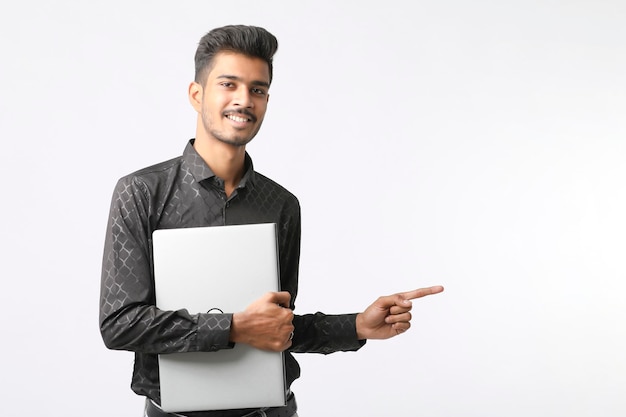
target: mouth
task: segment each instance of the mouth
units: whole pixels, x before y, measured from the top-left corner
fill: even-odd
[[[252,114],[247,111],[243,110],[241,111],[231,112],[227,112],[223,115],[227,118],[237,123],[245,123],[254,122],[256,121],[256,117]]]

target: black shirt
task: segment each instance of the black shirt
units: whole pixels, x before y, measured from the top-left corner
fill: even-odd
[[[164,353],[207,351],[230,348],[229,335],[233,312],[222,314],[189,314],[186,310],[164,311],[155,307],[152,253],[152,231],[159,229],[260,223],[276,223],[278,231],[281,289],[291,294],[291,308],[294,309],[297,294],[300,245],[300,206],[296,197],[274,181],[254,171],[250,157],[246,154],[246,171],[236,190],[227,199],[222,179],[216,176],[195,150],[191,139],[181,156],[141,170],[120,179],[114,190],[106,234],[102,270],[100,308],[100,329],[107,348],[135,351],[135,362],[131,386],[135,392],[160,403],[157,354]],[[338,351],[355,351],[365,343],[356,339],[355,314],[327,315],[319,313],[294,316],[295,333],[292,346],[285,355],[288,387],[300,374],[300,368],[290,352],[311,352],[327,354]]]

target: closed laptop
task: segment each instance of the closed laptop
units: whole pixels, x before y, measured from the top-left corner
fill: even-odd
[[[213,312],[235,313],[241,311],[268,291],[280,291],[278,250],[275,224],[259,224],[155,230],[153,234],[153,248],[156,300],[157,308],[164,310],[187,309],[191,314]],[[161,405],[164,411],[173,412],[285,406],[285,374],[283,353],[263,351],[244,344],[237,344],[231,349],[225,349],[214,352],[192,352],[159,355],[159,366]]]

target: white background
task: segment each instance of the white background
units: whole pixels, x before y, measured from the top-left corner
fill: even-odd
[[[626,416],[626,262],[626,1],[322,1],[152,2],[41,1],[3,2],[0,11],[0,117],[2,200],[1,374],[2,416],[141,416],[142,400],[129,390],[133,354],[106,350],[97,331],[100,266],[109,202],[116,179],[134,170],[179,155],[194,133],[195,115],[186,98],[197,40],[214,26],[243,23],[264,26],[280,39],[269,109],[261,132],[248,148],[258,170],[286,186],[299,197],[303,208],[301,283],[297,313],[359,311],[380,295],[438,284],[446,286],[445,293],[415,302],[414,326],[409,333],[388,341],[371,341],[358,353],[298,356],[304,376],[293,384],[302,416]]]

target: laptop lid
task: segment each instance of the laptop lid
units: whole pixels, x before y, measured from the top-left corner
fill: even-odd
[[[163,310],[187,309],[191,314],[219,311],[230,313],[241,311],[268,291],[280,291],[279,265],[275,223],[157,230],[153,234],[153,247],[156,301],[156,306]],[[233,349],[225,349],[214,352],[194,352],[159,355],[161,406],[165,412],[175,412],[285,406],[285,374],[283,353],[258,350],[246,344],[236,344]]]

